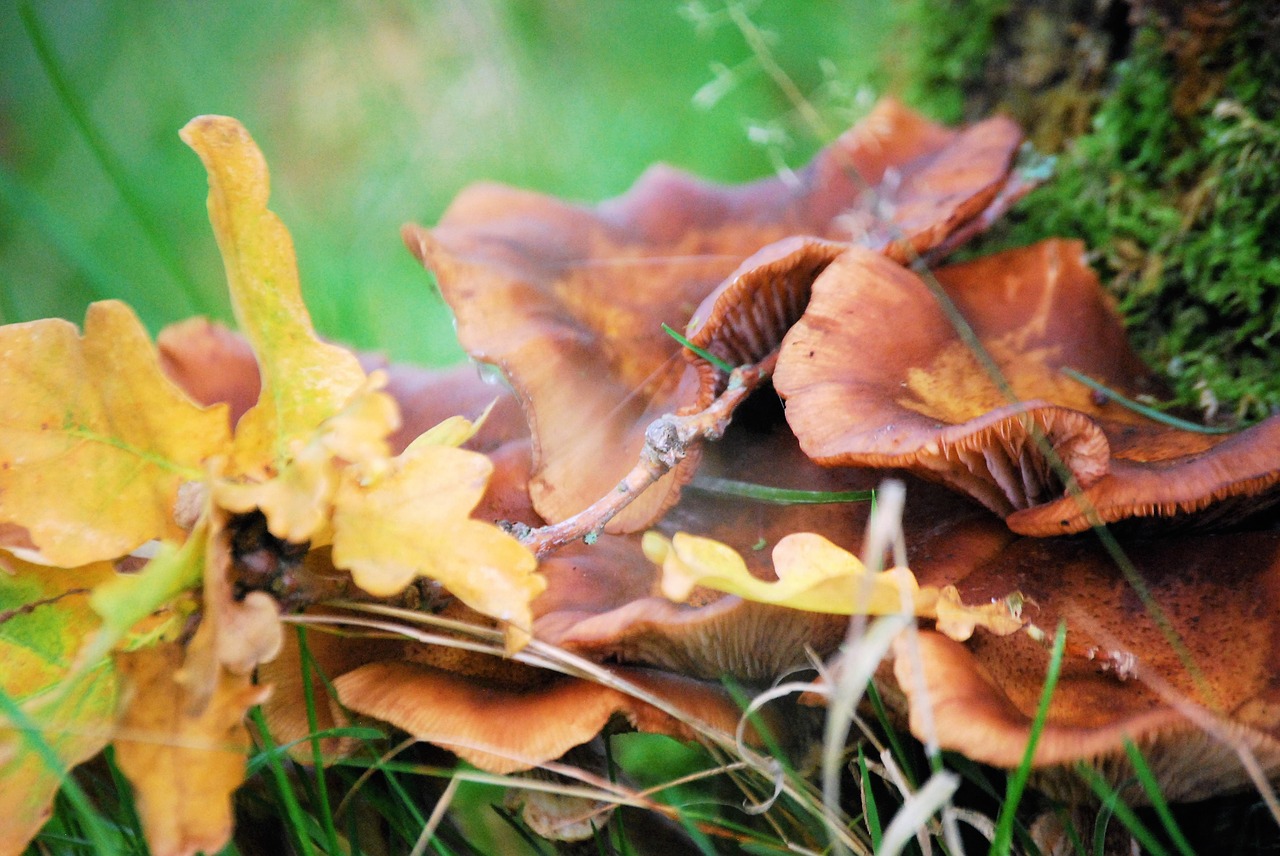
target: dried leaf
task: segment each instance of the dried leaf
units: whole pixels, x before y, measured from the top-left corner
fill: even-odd
[[[4,371],[0,373],[0,397],[6,402],[0,421],[0,524],[11,523],[0,540],[35,560],[67,568],[120,556],[152,538],[184,536],[172,518],[180,484],[203,477],[202,462],[230,441],[225,407],[201,408],[187,399],[159,370],[156,354],[136,316],[123,303],[108,301],[90,306],[82,338],[67,321],[49,320],[0,327],[0,353],[4,354]]]
[[[982,626],[1002,636],[1020,629],[1022,625],[1003,601],[976,607],[962,605],[954,589],[921,588],[908,568],[896,568],[872,575],[855,555],[812,533],[795,533],[780,540],[772,553],[778,580],[770,583],[752,576],[738,553],[720,542],[678,532],[670,541],[655,532],[646,533],[643,546],[650,559],[663,567],[662,592],[675,601],[685,601],[698,585],[758,602],[821,613],[878,615],[895,614],[908,610],[919,618],[939,618],[938,629],[962,640],[972,634],[974,626]]]
[[[238,423],[233,467],[236,472],[253,472],[291,457],[294,441],[306,442],[320,423],[337,413],[365,381],[365,373],[350,351],[319,341],[302,300],[292,240],[284,224],[268,209],[269,177],[264,157],[240,122],[227,117],[201,115],[182,128],[181,137],[201,157],[209,176],[208,211],[222,254],[237,320],[257,356],[262,386],[259,401]]]
[[[82,669],[75,668],[82,641],[99,623],[88,603],[89,588],[115,575],[107,562],[68,570],[33,565],[0,552],[0,663],[0,690],[39,731],[22,731],[23,724],[0,714],[0,819],[0,854],[19,853],[49,817],[52,802],[66,770],[102,750],[116,717],[117,677],[111,661],[102,659]],[[44,744],[58,760],[61,769],[52,769],[38,747]]]
[[[189,856],[199,851],[217,852],[230,837],[233,823],[230,795],[243,780],[249,740],[243,721],[246,709],[263,701],[270,690],[252,685],[249,677],[222,672],[210,702],[197,713],[192,713],[189,689],[176,677],[184,655],[181,646],[169,644],[118,656],[117,663],[125,682],[126,707],[114,739],[117,765],[135,787],[138,808],[150,850],[156,856]]]
[[[532,623],[529,602],[546,587],[543,578],[536,573],[536,558],[516,539],[494,525],[468,518],[484,493],[493,465],[484,455],[434,443],[429,434],[411,444],[400,456],[392,459],[386,472],[378,473],[361,464],[345,470],[336,494],[333,518],[333,559],[335,566],[350,570],[358,586],[377,596],[394,596],[419,576],[437,580],[471,608],[507,623],[507,646],[515,649],[527,641]]]

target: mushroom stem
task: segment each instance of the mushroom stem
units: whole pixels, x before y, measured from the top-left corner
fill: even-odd
[[[683,460],[697,443],[704,439],[717,440],[724,434],[738,405],[771,376],[777,356],[776,352],[760,362],[736,368],[730,375],[726,389],[703,410],[685,415],[665,414],[650,424],[645,433],[645,442],[637,463],[613,490],[578,513],[558,523],[516,533],[522,542],[540,558],[566,544],[581,539],[591,544],[602,533],[606,524],[649,487]]]

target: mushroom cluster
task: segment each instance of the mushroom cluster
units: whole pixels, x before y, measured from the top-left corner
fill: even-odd
[[[500,371],[510,395],[463,373],[392,372],[391,390],[407,414],[404,436],[454,411],[475,415],[496,395],[499,405],[471,446],[492,456],[496,472],[477,515],[533,530],[573,518],[609,496],[653,445],[654,420],[704,413],[741,383],[740,368],[756,368],[759,386],[729,406],[730,423],[691,439],[654,482],[584,539],[546,549],[539,566],[548,586],[533,604],[532,638],[599,665],[644,697],[513,663],[499,668],[401,639],[312,646],[339,694],[326,722],[342,721],[350,710],[393,723],[488,770],[533,768],[590,739],[617,712],[642,728],[691,737],[684,718],[731,724],[737,710],[715,682],[725,675],[760,686],[837,649],[848,619],[699,590],[685,604],[667,600],[641,542],[644,531],[693,533],[726,544],[763,581],[776,577],[766,549],[793,532],[815,533],[856,555],[868,520],[866,503],[771,504],[716,488],[726,482],[820,492],[869,490],[891,473],[909,485],[903,528],[911,569],[922,586],[954,586],[969,604],[1021,592],[1028,618],[1040,627],[1067,626],[1067,652],[1033,761],[1040,785],[1069,800],[1083,796],[1074,766],[1084,761],[1118,784],[1128,778],[1127,740],[1142,748],[1170,800],[1193,799],[1280,774],[1280,539],[1274,509],[1280,498],[1280,416],[1227,436],[1154,422],[1119,400],[1160,394],[1160,382],[1128,346],[1122,324],[1077,241],[1056,240],[944,267],[941,259],[1012,206],[1038,179],[1020,164],[1021,132],[1002,117],[948,130],[887,99],[793,176],[724,188],[657,166],[621,197],[588,207],[490,184],[464,190],[435,228],[405,227],[404,241],[434,274],[468,354]],[[1028,634],[978,631],[964,643],[926,628],[897,644],[919,647],[880,669],[881,692],[916,733],[982,762],[1012,768],[1026,749],[1050,653]],[[306,733],[287,657],[269,668],[280,687],[271,716],[287,735]],[[192,335],[163,342],[175,369],[197,349]],[[528,711],[531,728],[511,728],[513,710]],[[536,718],[556,706],[575,715]],[[1100,395],[1082,375],[1114,392]]]

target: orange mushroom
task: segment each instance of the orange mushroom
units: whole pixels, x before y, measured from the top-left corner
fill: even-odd
[[[844,637],[848,618],[760,604],[708,591],[696,592],[689,602],[676,604],[659,593],[659,571],[642,552],[638,536],[602,536],[593,546],[575,545],[563,548],[539,564],[549,587],[534,603],[534,636],[595,660],[651,665],[711,680],[727,674],[743,680],[766,683],[833,651]],[[663,532],[687,531],[715,539],[742,553],[750,573],[768,581],[775,578],[769,558],[774,543],[792,532],[816,532],[854,553],[860,550],[869,511],[869,502],[777,505],[708,490],[697,480],[656,527]],[[862,491],[877,487],[884,474],[868,470],[824,469],[804,458],[774,407],[767,407],[767,395],[764,401],[747,403],[723,440],[708,445],[699,477],[814,491]],[[904,524],[915,557],[938,575],[962,573],[995,553],[1013,536],[1005,529],[990,531],[985,513],[967,499],[933,485],[911,479],[912,498]]]
[[[741,714],[730,693],[717,685],[653,670],[613,668],[611,675],[661,700],[679,714],[675,716],[628,693],[600,683],[565,676],[547,677],[527,686],[504,686],[482,682],[445,671],[409,663],[380,661],[339,676],[333,681],[340,701],[351,710],[388,723],[416,737],[449,750],[478,767],[498,774],[527,770],[556,759],[599,734],[614,715],[623,716],[636,730],[667,734],[687,741],[699,737],[689,720],[732,735]]]
[[[884,101],[861,123],[822,152],[789,183],[775,177],[735,188],[712,186],[665,167],[650,169],[627,194],[592,209],[493,185],[478,185],[460,194],[436,228],[405,227],[404,237],[411,250],[431,269],[457,317],[460,341],[474,358],[498,366],[514,385],[534,437],[533,503],[543,517],[558,523],[611,491],[633,465],[643,445],[645,428],[657,417],[694,404],[699,385],[677,358],[681,347],[664,334],[660,325],[684,326],[698,305],[742,260],[771,242],[800,233],[831,241],[858,241],[898,256],[926,252],[1011,202],[1029,184],[1009,177],[1021,135],[1010,121],[995,118],[958,132],[936,126],[892,101]],[[648,525],[676,500],[679,485],[691,476],[693,456],[612,521],[610,531],[635,531]]]
[[[804,450],[826,466],[902,467],[965,492],[1005,518],[1021,534],[1050,535],[1083,531],[1093,523],[1140,518],[1172,518],[1175,526],[1197,512],[1235,515],[1262,509],[1280,499],[1280,418],[1274,418],[1228,439],[1158,424],[1113,402],[1098,403],[1090,389],[1062,373],[1064,367],[1082,372],[1129,396],[1153,387],[1153,381],[1126,343],[1121,323],[1084,260],[1080,243],[1054,240],[937,271],[937,282],[964,320],[951,319],[924,279],[880,255],[853,247],[831,263],[814,282],[812,300],[782,344],[774,384],[787,403],[787,417]],[[963,332],[966,324],[990,359],[990,365]]]
[[[1016,589],[1024,594],[1031,619],[1044,628],[1067,623],[1067,651],[1033,758],[1037,786],[1061,798],[1077,802],[1090,791],[1073,770],[1078,761],[1095,768],[1132,803],[1145,803],[1148,798],[1134,782],[1123,741],[1130,740],[1142,751],[1168,801],[1193,801],[1255,784],[1243,760],[1247,752],[1266,778],[1280,778],[1280,701],[1276,668],[1280,649],[1280,533],[1254,532],[1127,541],[1123,550],[1148,592],[1144,598],[1118,572],[1111,554],[1094,541],[1021,539],[956,583],[965,597],[978,598]],[[893,671],[899,691],[886,694],[908,708],[912,732],[924,739],[929,717],[941,746],[997,767],[1016,768],[1026,750],[1049,659],[1047,648],[1024,635],[1000,637],[979,633],[964,646],[929,630],[919,633],[919,658],[911,654],[906,636],[897,641]]]

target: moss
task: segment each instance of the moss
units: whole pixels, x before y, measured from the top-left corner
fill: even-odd
[[[894,88],[902,88],[904,97],[918,108],[944,122],[955,123],[965,117],[967,107],[975,92],[980,91],[985,61],[995,41],[998,25],[1010,5],[1010,0],[912,0],[900,6],[898,27],[911,35],[900,43],[908,46],[905,54],[888,56],[886,65],[893,74],[903,76]]]
[[[1081,237],[1092,248],[1094,265],[1115,296],[1139,351],[1168,380],[1176,405],[1197,409],[1218,421],[1251,420],[1280,412],[1280,53],[1275,50],[1280,24],[1262,1],[1237,3],[1231,16],[1210,21],[1148,19],[1123,46],[1127,56],[1111,65],[1087,131],[1066,143],[1055,178],[1024,201],[1011,220],[982,243],[982,253],[1055,235]]]
[[[1257,69],[1275,59],[1240,53],[1225,80],[1220,96],[1183,122],[1173,114],[1174,76],[1155,30],[1144,30],[1137,38],[1133,55],[1115,68],[1115,85],[1094,117],[1092,132],[1078,138],[1062,160],[1057,180],[1028,197],[1006,241],[1019,244],[1052,234],[1079,235],[1096,252],[1096,265],[1118,301],[1138,349],[1153,367],[1166,374],[1178,403],[1247,420],[1280,411],[1280,188],[1280,124],[1263,117],[1275,115],[1276,68]]]

